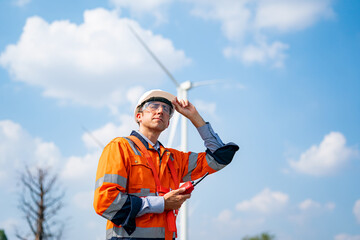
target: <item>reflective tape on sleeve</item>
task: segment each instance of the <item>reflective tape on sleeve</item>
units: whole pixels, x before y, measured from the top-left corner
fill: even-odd
[[[151,194],[150,189],[146,188],[142,188],[140,192],[138,193],[129,193],[129,194],[140,197],[155,196],[156,196],[156,193],[152,193]]]
[[[122,207],[126,201],[128,197],[127,195],[120,192],[119,193],[115,199],[112,203],[105,211],[102,215],[104,217],[108,219],[113,219],[113,218],[115,215]]]
[[[112,228],[107,230],[106,233],[106,239],[109,240],[114,237],[121,238],[126,238],[124,237],[133,238],[147,238],[145,239],[154,238],[164,238],[165,236],[165,228],[161,227],[150,227],[148,228],[136,227],[136,230],[129,236],[125,230],[123,228],[119,227],[114,227]]]
[[[196,168],[197,164],[198,154],[196,153],[191,152],[189,156],[188,171],[188,173],[183,177],[183,181],[191,181],[191,175],[192,171]]]
[[[216,161],[211,155],[207,153],[206,155],[206,159],[207,163],[209,166],[210,167],[216,171],[218,171],[225,167],[226,165],[221,164]]]
[[[124,188],[126,188],[127,184],[127,180],[126,178],[116,174],[105,174],[105,175],[97,180],[95,184],[95,189],[96,189],[101,186],[104,182],[117,184]]]

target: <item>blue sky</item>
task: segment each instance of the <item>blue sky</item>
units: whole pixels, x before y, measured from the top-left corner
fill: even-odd
[[[218,84],[191,89],[189,99],[225,142],[235,142],[241,146],[232,163],[222,171],[209,177],[197,187],[190,201],[190,239],[237,239],[266,231],[276,235],[277,240],[360,240],[360,98],[358,93],[360,89],[360,2],[345,0],[228,0],[224,1],[206,0],[188,1],[159,0],[57,1],[33,0],[2,0],[0,6],[0,229],[5,229],[9,239],[14,239],[14,228],[24,230],[25,221],[17,207],[19,188],[17,171],[25,165],[51,166],[59,171],[59,180],[67,190],[64,217],[69,217],[65,239],[105,239],[105,221],[92,210],[92,199],[97,163],[101,150],[84,128],[104,144],[118,136],[126,136],[136,127],[132,115],[135,102],[142,93],[152,88],[159,88],[176,94],[175,87],[132,35],[127,26],[132,26],[172,73],[179,82],[217,80]],[[194,127],[189,126],[189,150],[204,151],[203,144]],[[159,139],[166,145],[168,130]],[[181,141],[177,137],[173,146],[179,146]]]

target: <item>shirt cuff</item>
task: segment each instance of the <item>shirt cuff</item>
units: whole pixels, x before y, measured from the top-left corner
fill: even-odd
[[[160,196],[147,196],[149,197],[142,198],[142,204],[141,208],[136,217],[139,217],[145,214],[150,213],[160,213],[164,212],[164,208],[165,206],[164,202],[164,198]]]

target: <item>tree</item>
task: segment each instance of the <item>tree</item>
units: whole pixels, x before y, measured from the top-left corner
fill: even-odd
[[[4,230],[0,230],[0,240],[7,240],[7,238]]]
[[[242,239],[243,240],[271,240],[275,239],[275,236],[273,235],[271,235],[267,233],[262,233],[262,234],[258,236],[248,237],[247,236]]]
[[[25,235],[21,233],[17,232],[16,233],[17,238],[23,240],[31,239],[40,240],[46,240],[61,239],[65,224],[59,220],[58,213],[64,206],[63,201],[64,195],[64,191],[59,188],[57,182],[57,175],[50,173],[49,168],[36,167],[32,172],[27,166],[24,172],[20,174],[20,181],[24,189],[21,193],[20,196],[19,208],[25,216],[26,222],[31,232]]]

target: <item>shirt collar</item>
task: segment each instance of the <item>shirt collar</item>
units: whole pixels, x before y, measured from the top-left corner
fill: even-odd
[[[131,135],[135,135],[137,137],[142,141],[145,146],[148,146],[148,145],[152,146],[155,150],[159,151],[161,143],[158,140],[155,144],[145,136],[139,131],[138,130],[136,131],[132,131]],[[150,149],[148,147],[146,148]],[[146,143],[148,144],[145,144]]]

